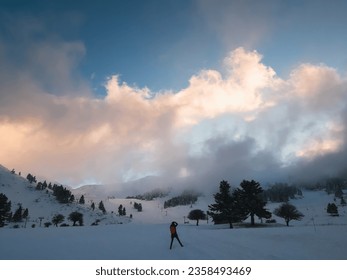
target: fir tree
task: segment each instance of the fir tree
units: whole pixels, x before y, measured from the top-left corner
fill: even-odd
[[[118,208],[118,212],[119,216],[122,216],[123,214],[123,208],[122,203]]]
[[[338,212],[338,208],[336,204],[334,203],[329,203],[327,207],[327,213],[328,213],[332,216],[339,216]]]
[[[246,217],[245,211],[240,203],[240,198],[239,193],[235,191],[231,194],[230,189],[231,188],[228,182],[224,180],[220,182],[220,186],[219,188],[220,192],[214,194],[215,203],[208,206],[209,210],[208,214],[212,217],[215,223],[229,223],[231,229],[233,227],[232,223],[243,221]]]
[[[62,186],[54,185],[53,188],[53,194],[60,203],[69,203],[69,202],[71,199],[71,191],[67,189]]]
[[[95,204],[96,203],[92,202],[91,207],[94,212],[95,209]]]
[[[247,213],[251,218],[251,225],[255,225],[255,218],[254,220],[255,215],[261,218],[267,218],[265,219],[271,218],[271,213],[265,209],[266,201],[262,199],[261,195],[262,195],[263,191],[259,183],[253,180],[251,181],[243,180],[240,185],[241,189],[240,190],[241,202]]]
[[[15,212],[12,218],[13,222],[21,222],[22,220],[22,210],[23,210],[21,205],[20,204],[18,208]]]
[[[23,219],[26,219],[29,215],[29,213],[28,208],[26,208],[23,213],[22,216]]]
[[[26,178],[28,178],[26,179],[30,182],[28,183],[36,183],[37,181],[36,182],[36,177],[29,173]]]
[[[142,204],[140,203],[135,202],[134,204],[134,208],[137,209],[138,212],[142,212]]]
[[[2,193],[0,193],[0,227],[2,227],[5,225],[5,221],[10,219],[11,215],[11,201],[8,201],[8,199],[6,195]]]
[[[98,209],[99,208],[105,215],[106,211],[106,210],[102,201],[100,201]]]
[[[85,201],[84,196],[83,194],[79,200],[79,204],[85,204]]]
[[[123,207],[122,214],[122,216],[126,216],[126,209],[127,208]]]

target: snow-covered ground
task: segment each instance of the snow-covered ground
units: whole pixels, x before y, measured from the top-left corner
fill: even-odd
[[[161,259],[173,260],[196,259],[266,259],[270,260],[283,259],[347,259],[347,244],[346,240],[347,226],[317,226],[315,231],[312,226],[261,228],[246,228],[232,229],[222,228],[211,225],[204,225],[197,227],[193,225],[180,225],[178,229],[180,238],[184,245],[183,249],[175,240],[173,249],[169,250],[170,239],[168,225],[160,224],[130,224],[93,227],[86,227],[20,229],[4,229],[0,230],[1,250],[1,259],[71,259],[79,260],[88,259],[94,260],[101,259],[123,259],[127,260],[138,259]]]
[[[277,224],[262,224],[257,220],[257,227],[236,227],[230,230],[227,225],[214,225],[203,220],[198,227],[194,221],[184,224],[190,210],[197,209],[207,210],[207,205],[212,202],[212,197],[201,197],[193,207],[185,206],[163,209],[163,199],[151,201],[137,201],[143,204],[143,212],[138,212],[131,206],[138,200],[109,197],[94,197],[93,199],[104,199],[106,210],[116,212],[120,203],[127,208],[127,215],[133,214],[133,219],[118,217],[115,213],[102,216],[98,211],[92,211],[86,206],[77,205],[63,206],[48,195],[32,189],[26,180],[9,172],[0,166],[0,192],[6,193],[10,200],[16,203],[21,202],[24,208],[28,207],[31,219],[28,224],[37,223],[37,215],[43,215],[48,221],[54,213],[62,212],[66,215],[75,207],[85,214],[85,227],[30,227],[22,228],[23,223],[19,224],[20,228],[5,227],[0,229],[0,259],[5,260],[23,259],[80,260],[116,259],[123,260],[219,260],[237,259],[254,260],[333,259],[347,260],[347,222],[346,207],[339,207],[340,217],[332,217],[327,214],[325,208],[328,202],[333,202],[333,197],[321,191],[310,192],[305,190],[303,198],[291,201],[305,216],[302,221],[290,221],[290,227],[286,227],[283,220],[275,216]],[[169,225],[173,219],[179,223],[178,233],[185,247],[181,248],[175,240],[173,249],[169,250],[170,238]],[[99,226],[89,226],[96,217],[102,217],[103,221]],[[268,204],[268,209],[273,210],[279,204]],[[85,193],[87,201],[91,199]]]

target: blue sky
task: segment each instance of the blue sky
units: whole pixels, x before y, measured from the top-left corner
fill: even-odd
[[[171,178],[187,178],[197,182],[234,177],[240,179],[251,176],[267,181],[289,177],[319,167],[334,175],[341,174],[341,166],[327,170],[335,156],[344,154],[345,146],[347,43],[347,1],[262,1],[240,0],[134,1],[36,1],[0,0],[0,133],[8,136],[1,139],[0,164],[42,174],[76,185],[86,182],[106,182],[132,179],[147,175],[158,174]]]
[[[251,50],[255,49],[264,55],[264,62],[274,67],[279,74],[287,75],[292,67],[301,62],[324,63],[336,67],[341,71],[345,70],[347,63],[347,56],[345,52],[347,45],[347,36],[345,30],[347,23],[345,15],[347,5],[346,1],[188,1],[140,1],[136,0],[124,1],[115,1],[105,0],[98,3],[94,1],[13,1],[1,1],[1,12],[13,19],[33,18],[45,26],[45,32],[41,33],[42,39],[47,36],[57,36],[64,40],[79,40],[85,45],[86,52],[78,68],[79,73],[92,83],[97,94],[103,90],[102,84],[107,76],[120,73],[122,80],[140,87],[146,86],[155,91],[166,89],[178,90],[187,86],[190,77],[202,68],[220,68],[221,62],[227,53],[233,49],[242,46]],[[16,35],[4,31],[2,36],[3,40]]]

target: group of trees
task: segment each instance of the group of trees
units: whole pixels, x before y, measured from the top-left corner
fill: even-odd
[[[60,203],[66,203],[73,202],[74,200],[74,196],[71,192],[71,191],[61,185],[58,185],[54,184],[53,189],[53,194]]]
[[[47,184],[46,180],[43,182],[38,182],[36,186],[36,190],[44,190],[48,188],[49,189],[53,189],[52,185],[51,183]]]
[[[123,207],[122,203],[118,208],[118,212],[119,216],[125,216],[126,215],[126,211],[125,207]]]
[[[12,217],[11,221],[16,222],[20,222],[24,219],[25,219],[29,216],[29,212],[27,207],[25,210],[23,210],[22,205],[19,205],[17,209],[14,213]]]
[[[194,204],[197,200],[200,194],[194,191],[184,191],[181,195],[174,197],[164,202],[164,208],[173,207],[180,205],[185,205]]]
[[[328,194],[335,194],[336,197],[340,197],[341,193],[342,195],[342,190],[347,188],[347,186],[346,181],[342,178],[334,177],[336,178],[331,178],[327,179],[324,185],[325,185],[325,189]]]
[[[105,213],[106,215],[106,209],[104,205],[103,201],[100,201],[98,205],[98,209],[102,211],[104,215]],[[79,201],[80,204],[84,204],[84,197],[83,194]],[[94,212],[95,208],[95,204],[93,201],[91,204],[91,208]]]
[[[36,177],[37,176],[33,176],[33,175],[29,173],[26,178],[27,178],[27,180],[31,183],[36,183],[37,182]]]
[[[128,196],[125,198],[130,199],[136,199],[150,201],[156,198],[161,198],[167,196],[169,192],[166,190],[158,189],[154,189],[154,190],[147,192],[144,193],[144,194],[133,196]]]
[[[233,227],[233,223],[244,221],[247,217],[251,217],[251,225],[255,225],[255,216],[262,218],[271,218],[271,213],[265,209],[266,202],[262,199],[260,195],[263,191],[258,182],[245,180],[241,182],[240,187],[231,191],[231,187],[229,183],[224,180],[220,182],[219,192],[214,195],[215,203],[208,206],[209,208],[209,214],[213,219],[215,223],[229,223],[231,229]]]
[[[133,207],[134,205],[134,207],[138,212],[142,212],[142,204],[140,203],[134,202]]]
[[[73,202],[75,199],[74,195],[71,192],[71,191],[61,185],[54,184],[53,186],[51,182],[49,182],[48,184],[46,180],[42,182],[38,182],[36,185],[36,190],[42,190],[49,189],[53,191],[53,194],[56,198],[58,202],[66,204],[67,203]],[[26,178],[31,183],[35,183],[37,182],[36,177],[29,173]],[[80,199],[79,203],[80,202],[82,204]]]
[[[76,223],[80,224],[79,225],[79,226],[83,226],[83,214],[77,211],[76,211],[69,213],[68,220],[69,220],[73,222],[73,226],[76,226]],[[64,215],[60,214],[57,214],[53,216],[52,220],[52,224],[58,227],[58,225],[62,223],[65,219]]]
[[[269,189],[264,190],[262,195],[263,197],[266,201],[277,202],[287,202],[291,199],[295,199],[296,195],[302,196],[302,193],[300,189],[299,189],[295,186],[288,185],[287,183],[277,183],[272,185],[268,188]]]
[[[5,222],[10,220],[12,214],[11,211],[11,201],[9,201],[6,195],[2,193],[0,193],[0,227],[3,227],[5,224]]]
[[[220,183],[219,192],[214,195],[215,203],[208,206],[209,208],[208,214],[212,217],[215,223],[229,223],[231,229],[233,227],[233,223],[241,222],[250,217],[251,225],[255,225],[255,216],[261,219],[263,218],[270,219],[272,215],[266,208],[265,210],[266,202],[263,195],[263,190],[258,182],[253,180],[251,181],[243,180],[241,183],[239,188],[232,190],[230,184],[226,181],[221,181]],[[304,216],[294,206],[286,202],[282,204],[279,208],[275,209],[274,214],[285,219],[287,226],[290,220],[299,220]]]
[[[13,215],[11,208],[11,201],[9,201],[6,195],[2,193],[0,193],[0,227],[4,226],[6,222],[20,222],[24,219],[25,219],[29,216],[29,212],[28,208],[24,209],[23,208],[21,204],[19,204],[17,209],[16,210]]]

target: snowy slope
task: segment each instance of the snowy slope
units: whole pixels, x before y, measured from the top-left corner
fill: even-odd
[[[182,249],[175,240],[173,250],[169,250],[170,239],[169,235],[168,224],[130,224],[90,227],[46,228],[24,229],[0,229],[0,239],[2,243],[0,254],[0,259],[89,259],[93,260],[102,259],[148,260],[155,259],[163,260],[206,259],[268,259],[272,260],[281,259],[347,259],[346,226],[317,226],[315,231],[313,227],[306,226],[302,227],[248,228],[231,229],[209,225],[204,225],[197,227],[193,225],[179,225],[178,229],[179,235],[184,246]]]
[[[0,192],[5,194],[11,202],[13,214],[20,203],[23,209],[28,208],[29,212],[29,218],[27,222],[28,227],[40,225],[40,217],[42,217],[41,224],[42,225],[46,222],[51,222],[52,218],[55,214],[61,214],[65,216],[65,223],[71,224],[71,221],[66,220],[68,216],[72,211],[77,211],[83,214],[84,224],[89,225],[99,219],[103,224],[118,223],[124,223],[128,221],[128,218],[124,219],[113,215],[112,214],[104,215],[97,209],[93,212],[90,208],[90,204],[81,205],[77,203],[62,204],[57,201],[50,190],[39,191],[35,189],[36,183],[30,184],[28,180],[16,174],[12,174],[8,169],[0,165]],[[26,224],[24,221],[16,224],[22,227]]]
[[[256,220],[258,226],[254,228],[237,226],[233,229],[229,229],[227,225],[214,225],[210,222],[201,221],[199,227],[195,226],[195,222],[184,223],[185,218],[192,209],[198,209],[207,210],[207,206],[214,200],[209,196],[202,196],[193,207],[185,206],[163,209],[164,198],[151,201],[143,201],[112,196],[100,189],[93,191],[89,198],[86,192],[86,206],[74,205],[64,206],[59,204],[51,197],[39,191],[34,190],[26,180],[16,175],[11,174],[4,168],[0,166],[0,192],[5,192],[13,202],[22,202],[24,208],[28,207],[32,221],[35,222],[35,217],[44,213],[47,220],[55,212],[69,213],[75,207],[84,213],[86,222],[84,227],[49,228],[39,227],[33,228],[29,227],[16,229],[10,227],[0,228],[0,259],[115,259],[142,260],[160,259],[164,260],[209,259],[347,259],[347,223],[346,208],[339,207],[340,217],[330,217],[325,210],[327,203],[333,202],[333,197],[321,191],[305,191],[303,198],[291,201],[305,216],[302,221],[290,221],[290,227],[286,227],[282,219],[274,216],[278,224],[262,224]],[[168,226],[173,219],[179,223],[178,232],[185,247],[181,248],[175,241],[173,249],[169,251],[170,236]],[[88,206],[90,200],[96,201],[103,200],[108,214],[102,216],[100,212],[89,211]],[[133,219],[123,218],[109,212],[116,212],[120,203],[127,208],[127,215],[133,214]],[[97,217],[105,218],[99,226],[88,226]],[[138,212],[132,206],[135,201],[143,204],[143,212]],[[272,210],[280,204],[268,204],[268,209]],[[80,195],[76,189],[76,196]],[[35,202],[39,198],[40,203]]]

